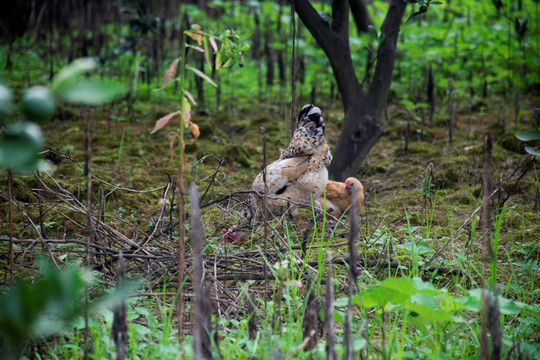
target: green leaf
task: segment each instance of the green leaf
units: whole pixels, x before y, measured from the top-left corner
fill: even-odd
[[[368,28],[371,36],[374,40],[379,41],[379,36],[377,30],[371,25],[369,25]]]
[[[331,14],[327,12],[323,11],[318,11],[319,15],[325,22],[330,23],[331,23],[333,19],[332,18]]]
[[[411,296],[411,300],[415,303],[426,307],[434,309],[435,308],[435,304],[434,297],[425,293],[417,292],[419,293],[416,293]]]
[[[475,311],[479,311],[483,305],[483,289],[474,289],[469,291],[470,295],[469,297],[465,297],[464,299],[469,298],[464,304],[467,309]],[[502,314],[510,315],[514,315],[518,313],[520,309],[519,303],[514,302],[513,300],[507,299],[498,294],[497,299],[499,305],[499,309]]]
[[[361,293],[361,301],[362,305],[369,308],[377,306],[377,305],[383,307],[389,302],[390,298],[389,294],[387,294],[378,288],[369,288]]]
[[[524,146],[525,150],[528,154],[535,156],[540,157],[540,149],[536,149],[532,147],[528,146]]]
[[[406,25],[410,25],[416,22],[420,19],[421,13],[422,12],[415,12],[408,18],[405,24]]]
[[[0,84],[0,125],[4,120],[5,118],[11,115],[12,111],[12,100],[13,96],[11,91],[7,86]]]
[[[39,122],[49,120],[54,116],[55,110],[55,103],[52,94],[48,88],[44,86],[34,86],[26,90],[21,101],[21,107],[26,120]]]
[[[520,141],[528,142],[529,141],[540,141],[540,130],[536,129],[531,129],[524,131],[520,132],[515,135]]]
[[[343,307],[347,306],[349,302],[349,298],[347,297],[343,297],[335,299],[334,303],[334,307],[338,308],[339,307]]]
[[[119,83],[96,79],[94,80],[83,80],[70,87],[69,91],[64,92],[61,94],[64,100],[74,103],[89,105],[99,105],[113,100],[121,96],[127,92],[127,89],[125,85]]]
[[[499,295],[497,298],[499,305],[499,309],[502,314],[510,315],[514,315],[518,313],[519,313],[520,309],[517,305],[513,300],[507,299]]]
[[[186,66],[186,68],[192,71],[197,75],[215,87],[219,86],[209,77],[205,74],[199,70],[190,66]]]
[[[381,32],[379,37],[378,42],[380,44],[382,44],[386,38],[386,34],[383,32]]]
[[[86,57],[88,58],[83,58],[77,59],[70,64],[63,68],[53,79],[51,89],[54,94],[59,94],[70,90],[70,88],[76,84],[79,76],[83,75],[87,72],[96,68],[98,64],[94,58]]]
[[[437,5],[442,5],[443,3],[439,1],[431,1],[430,4]]]
[[[31,172],[38,169],[41,161],[39,153],[42,149],[43,143],[43,138],[41,128],[34,123],[21,121],[8,126],[0,139],[0,168],[8,168],[23,172]]]

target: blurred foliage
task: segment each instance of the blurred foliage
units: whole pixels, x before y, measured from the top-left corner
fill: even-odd
[[[138,282],[128,282],[108,293],[90,301],[85,293],[85,289],[94,284],[96,280],[90,271],[76,265],[68,265],[60,270],[43,257],[40,261],[40,275],[37,281],[33,282],[25,280],[20,281],[8,288],[0,297],[0,351],[2,359],[15,358],[30,340],[41,339],[59,332],[70,325],[78,317],[84,314],[85,310],[97,310],[103,308],[113,308],[119,305],[125,299],[127,295],[138,287]]]
[[[50,86],[33,86],[25,91],[20,103],[21,111],[25,120],[16,120],[12,119],[13,100],[11,94],[11,90],[4,85],[0,85],[0,125],[7,124],[4,131],[0,133],[0,169],[5,168],[22,173],[27,173],[46,168],[46,164],[41,158],[39,154],[43,146],[43,137],[40,127],[35,122],[42,122],[50,120],[54,115],[57,102],[62,101],[84,105],[99,105],[110,101],[122,95],[126,92],[125,86],[117,82],[98,79],[87,79],[86,74],[97,67],[97,61],[92,58],[81,58],[64,67],[54,78]]]

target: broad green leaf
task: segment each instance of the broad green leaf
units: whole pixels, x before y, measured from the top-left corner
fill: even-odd
[[[21,121],[8,126],[0,138],[0,168],[8,168],[22,172],[31,172],[38,169],[41,161],[39,154],[43,145],[43,138],[41,128],[34,123]]]
[[[426,306],[414,303],[410,303],[406,308],[414,312],[416,316],[411,317],[410,320],[417,324],[420,322],[425,324],[428,323],[434,324],[452,322],[451,314],[445,311],[439,310]],[[414,318],[417,321],[413,321]]]
[[[79,77],[80,76],[96,68],[98,64],[94,58],[86,57],[88,58],[83,58],[77,59],[70,64],[63,68],[53,79],[51,87],[51,91],[55,94],[63,93],[70,90],[70,88],[76,84]]]
[[[420,19],[421,13],[422,12],[415,12],[409,17],[405,23],[405,25],[410,25],[416,22]]]
[[[413,302],[423,306],[431,308],[435,308],[435,304],[434,297],[425,293],[423,293],[419,292],[414,294],[410,297]]]
[[[442,5],[443,3],[439,1],[431,1],[430,4],[437,5]]]
[[[540,157],[540,149],[536,149],[532,147],[528,146],[524,146],[525,150],[528,154],[535,156]]]
[[[389,294],[382,291],[378,288],[369,288],[361,293],[361,297],[360,295],[362,305],[369,308],[373,307],[378,306],[384,307],[390,300]]]
[[[89,105],[99,105],[113,100],[123,95],[128,91],[125,85],[115,82],[94,79],[96,80],[82,80],[73,86],[67,91],[61,94],[64,100],[75,103]]]
[[[21,103],[21,107],[26,120],[39,122],[49,120],[54,116],[55,110],[55,102],[51,92],[47,86],[33,86],[25,91]]]
[[[511,315],[517,314],[521,310],[519,304],[509,299],[505,298],[498,294],[497,299],[499,305],[499,309],[502,314]],[[471,308],[467,307],[468,309],[477,311],[481,309],[483,305],[482,293],[482,289],[474,289],[469,291],[471,297],[476,300],[476,304]],[[469,299],[468,304],[472,305],[473,301]]]
[[[349,298],[347,297],[343,297],[335,299],[334,303],[334,307],[343,307],[347,306],[349,302]]]
[[[519,318],[519,321],[530,326],[540,326],[540,318],[536,317],[528,317],[526,318]]]
[[[513,300],[507,299],[499,295],[497,299],[499,304],[499,309],[502,314],[510,315],[514,315],[518,313],[519,313],[520,309],[517,304]]]
[[[209,77],[205,74],[199,70],[190,66],[186,66],[186,68],[192,71],[197,75],[215,87],[217,87],[217,84]]]
[[[413,283],[411,279],[406,277],[402,277],[400,278],[388,278],[383,281],[380,286],[381,288],[390,289],[405,295],[409,296],[413,294],[415,290]]]
[[[424,294],[434,295],[445,294],[447,290],[443,289],[438,289],[430,282],[425,282],[420,278],[416,277],[412,279],[415,288],[419,291]]]
[[[531,129],[524,131],[520,132],[515,135],[520,141],[528,142],[529,141],[540,141],[540,130],[536,129]]]

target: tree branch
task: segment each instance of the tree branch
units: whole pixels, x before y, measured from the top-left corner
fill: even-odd
[[[350,7],[352,15],[359,33],[366,32],[368,31],[368,27],[373,24],[368,12],[366,4],[364,0],[350,0]]]
[[[332,30],[336,32],[348,42],[349,32],[349,5],[347,0],[334,0],[332,3],[332,20],[333,18],[332,26]]]
[[[392,74],[394,66],[398,36],[401,24],[406,7],[406,3],[401,0],[392,0],[386,16],[381,28],[381,32],[385,34],[385,39],[379,47],[377,57],[377,63],[372,82],[368,90],[369,97],[373,102],[373,117],[378,121],[386,104],[392,78]]]
[[[294,2],[295,10],[304,24],[318,43],[328,56],[328,54],[336,51],[335,43],[341,41],[337,33],[332,30],[329,25],[318,13],[308,0],[291,0]]]
[[[358,102],[359,96],[362,96],[363,92],[355,72],[350,52],[349,42],[348,19],[348,0],[334,0],[332,5],[333,13],[333,19],[339,23],[331,25],[338,30],[333,30],[321,17],[308,0],[294,0],[295,9],[301,20],[308,29],[319,45],[323,49],[331,64],[343,103],[345,112],[352,103]]]

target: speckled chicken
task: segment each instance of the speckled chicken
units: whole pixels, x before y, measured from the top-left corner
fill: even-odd
[[[299,206],[311,204],[311,199],[316,200],[322,195],[328,179],[328,172],[326,167],[331,163],[332,156],[324,137],[325,124],[320,109],[314,105],[308,104],[301,109],[297,119],[297,126],[292,139],[286,150],[282,152],[280,159],[272,163],[266,167],[266,175],[267,195],[266,202],[268,215],[273,216],[281,215],[288,212],[295,217]],[[262,199],[252,194],[248,202],[250,207],[257,212],[262,212]],[[256,178],[251,188],[261,194],[265,193],[264,188],[263,171]]]
[[[325,125],[320,109],[313,105],[309,104],[303,106],[297,118],[297,126],[287,150],[283,151],[279,159],[266,167],[266,192],[264,180],[264,171],[258,174],[252,185],[251,190],[257,191],[261,196],[254,194],[250,194],[246,205],[242,212],[242,223],[253,225],[254,221],[263,217],[263,206],[262,195],[266,193],[266,202],[267,218],[288,214],[295,216],[300,206],[308,206],[321,197],[328,180],[328,172],[326,167],[332,162],[332,156],[324,136]],[[315,205],[322,209],[319,203]]]
[[[328,181],[326,185],[326,213],[331,216],[333,221],[339,219],[344,212],[351,206],[353,190],[356,190],[356,199],[358,210],[359,212],[364,202],[364,188],[361,182],[356,178],[350,177],[344,182]],[[322,196],[317,199],[320,204],[324,204],[324,199]]]

